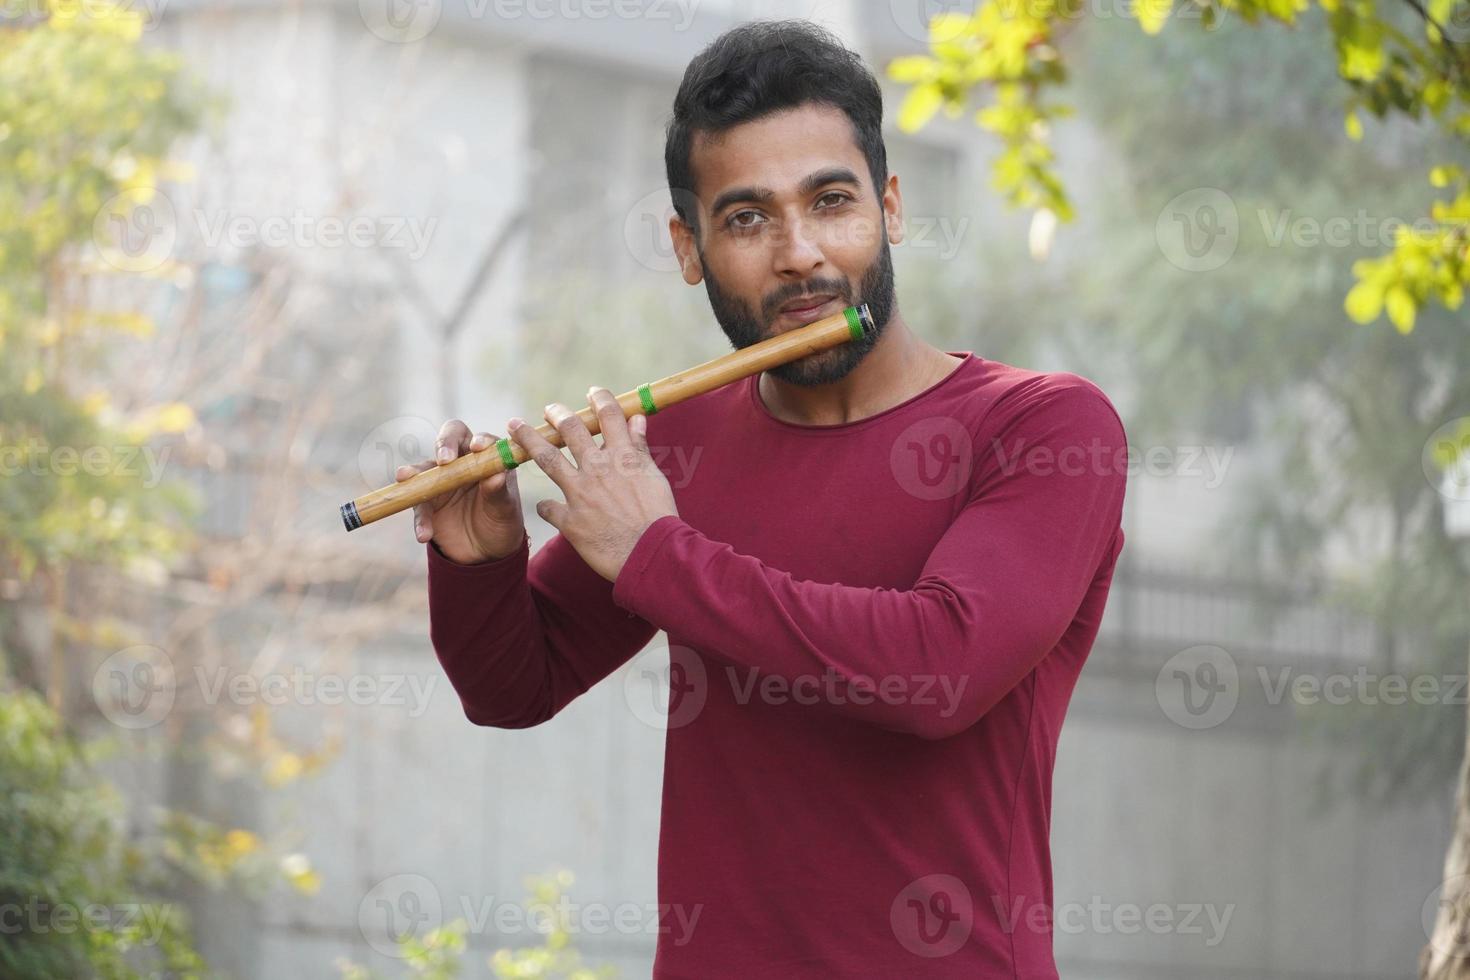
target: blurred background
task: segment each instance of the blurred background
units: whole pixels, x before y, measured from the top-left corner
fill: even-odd
[[[667,237],[662,131],[686,62],[721,31],[749,18],[806,17],[831,27],[883,82],[888,156],[905,201],[907,241],[894,249],[899,304],[916,332],[945,350],[1093,378],[1123,413],[1132,446],[1122,562],[1058,749],[1052,827],[1058,969],[1069,979],[1414,977],[1457,866],[1447,863],[1465,740],[1470,478],[1457,447],[1470,446],[1470,333],[1446,278],[1442,300],[1354,264],[1397,253],[1394,226],[1427,217],[1466,153],[1454,118],[1373,103],[1391,58],[1332,4],[1250,24],[1235,4],[1148,20],[1129,3],[1099,0],[1027,51],[1067,68],[1056,89],[1071,118],[977,122],[972,112],[1012,89],[944,90],[972,111],[935,111],[925,59],[947,58],[932,19],[976,9],[914,0],[627,0],[5,0],[0,6],[0,924],[0,977],[212,975],[242,978],[650,975],[664,729],[654,703],[668,655],[665,636],[541,728],[507,732],[469,724],[428,643],[424,553],[404,514],[346,536],[337,509],[426,457],[445,418],[490,431],[595,384],[620,392],[725,352],[704,292],[681,282]],[[552,534],[533,504],[557,490],[530,466],[519,474],[534,549]],[[1433,107],[1435,77],[1411,59],[1395,84]],[[1020,130],[1052,148],[1007,181]],[[1437,4],[1441,21],[1466,27],[1453,4]]]

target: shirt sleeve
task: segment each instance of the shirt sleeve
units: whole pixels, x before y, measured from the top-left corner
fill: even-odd
[[[973,725],[1032,670],[1065,634],[1099,568],[1121,544],[1121,512],[1126,480],[1126,435],[1116,412],[1101,390],[1081,376],[1058,372],[1014,395],[1006,393],[989,412],[1001,416],[975,451],[976,467],[966,504],[933,549],[913,586],[907,589],[860,587],[801,580],[707,537],[676,515],[661,517],[646,529],[612,586],[614,601],[697,649],[735,665],[796,682],[801,678],[833,678],[845,696],[813,699],[817,706],[886,728],[930,739],[947,738]],[[933,697],[932,690],[956,691],[954,697]]]
[[[505,728],[526,728],[541,724],[641,650],[657,632],[657,628],[611,602],[612,584],[589,567],[559,533],[531,555],[528,534],[517,551],[500,559],[473,565],[454,563],[431,541],[426,544],[430,643],[460,699],[467,719],[478,725]]]

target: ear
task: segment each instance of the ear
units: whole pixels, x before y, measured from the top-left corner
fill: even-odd
[[[675,213],[669,219],[669,229],[676,256],[679,262],[682,277],[688,285],[697,285],[703,278],[702,264],[695,243],[693,231],[684,220]]]
[[[899,245],[903,240],[903,208],[897,173],[890,173],[884,187],[882,198],[882,204],[885,228],[890,244]]]

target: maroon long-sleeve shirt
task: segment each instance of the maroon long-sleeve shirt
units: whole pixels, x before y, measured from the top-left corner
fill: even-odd
[[[659,518],[644,533],[613,583],[592,572],[563,536],[478,566],[458,565],[427,544],[431,642],[471,722],[505,729],[539,725],[640,651],[660,628],[668,633],[670,667],[658,874],[661,914],[654,972],[656,980],[728,978],[1054,978],[1049,840],[1051,778],[1059,731],[1075,683],[1094,640],[1124,535],[1120,524],[1127,468],[1125,431],[1108,398],[1090,381],[1075,374],[1024,370],[967,352],[952,374],[898,405],[851,423],[810,427],[778,420],[764,407],[754,377],[716,389],[649,418],[649,444],[674,490],[679,515]]]

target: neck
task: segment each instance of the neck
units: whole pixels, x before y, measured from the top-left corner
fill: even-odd
[[[855,422],[905,401],[937,383],[958,367],[964,358],[954,356],[918,338],[909,328],[896,308],[872,350],[843,379],[824,385],[804,386],[787,383],[763,371],[758,380],[758,392],[769,413],[783,421],[806,425],[831,425]]]

